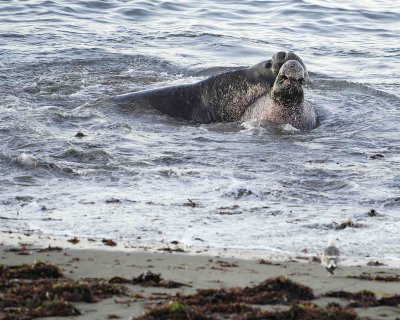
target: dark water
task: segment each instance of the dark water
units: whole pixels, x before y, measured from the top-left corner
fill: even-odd
[[[370,256],[392,258],[399,258],[400,193],[400,5],[391,1],[365,1],[361,4],[350,4],[346,1],[153,1],[0,1],[0,229],[83,236],[120,238],[149,243],[177,240],[189,245],[251,249],[276,249],[297,253],[305,247],[316,253],[324,246],[327,234],[333,233],[345,255],[359,257]],[[197,81],[216,73],[251,65],[266,59],[281,50],[292,50],[301,56],[311,73],[311,81],[305,96],[314,104],[320,116],[320,126],[307,134],[294,133],[289,128],[254,122],[200,125],[166,117],[154,112],[125,114],[115,109],[107,100],[115,95],[142,89]],[[349,219],[360,224],[360,228],[335,229],[336,224]],[[377,217],[368,217],[370,208],[379,212]],[[74,137],[78,131],[85,134],[83,138]]]

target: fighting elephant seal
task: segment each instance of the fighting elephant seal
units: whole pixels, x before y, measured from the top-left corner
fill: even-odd
[[[302,61],[297,55],[292,52],[278,52],[270,59],[259,63],[251,67],[232,71],[219,74],[193,84],[175,86],[136,92],[119,96],[113,100],[118,104],[128,108],[135,107],[147,108],[148,107],[156,109],[168,115],[202,123],[239,121],[242,116],[248,107],[253,104],[259,99],[269,93],[279,72],[281,66],[288,60],[295,60],[305,67]]]
[[[304,100],[304,95],[303,86],[306,74],[304,68],[298,61],[291,60],[284,63],[281,67],[271,90],[268,94],[259,99],[247,109],[241,120],[257,119],[258,120],[267,120],[279,124],[289,124],[301,131],[310,130],[316,126],[316,115],[313,107],[308,102]]]

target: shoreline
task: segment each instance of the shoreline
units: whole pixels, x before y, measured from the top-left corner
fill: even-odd
[[[400,295],[400,270],[381,266],[340,266],[335,276],[331,276],[318,262],[300,260],[273,260],[247,259],[223,256],[206,252],[199,254],[172,251],[154,252],[137,248],[126,248],[122,250],[117,246],[108,246],[98,240],[91,248],[78,248],[79,244],[84,247],[89,240],[82,240],[75,245],[59,238],[53,242],[42,240],[52,240],[47,236],[35,242],[35,237],[16,234],[8,234],[10,242],[5,243],[4,238],[0,238],[1,265],[7,266],[5,270],[11,266],[20,266],[24,264],[32,266],[39,261],[57,266],[63,273],[63,278],[81,283],[93,279],[102,279],[97,281],[110,281],[110,279],[119,279],[120,283],[147,273],[159,275],[168,283],[182,283],[182,287],[152,285],[142,286],[129,282],[125,285],[131,291],[129,296],[114,296],[105,298],[95,303],[71,302],[84,316],[71,316],[67,319],[135,319],[142,316],[148,308],[155,308],[185,296],[195,294],[199,289],[216,290],[227,290],[238,287],[242,288],[256,286],[268,279],[283,277],[310,288],[316,297],[309,301],[322,309],[333,302],[346,307],[351,300],[323,296],[328,292],[335,291],[359,292],[367,289],[378,298]],[[354,308],[354,312],[361,318],[366,317],[373,319],[395,319],[400,317],[400,307],[383,305],[371,307]],[[275,312],[288,309],[291,304],[270,304],[261,308]],[[383,279],[393,279],[389,281],[378,281],[377,275]],[[49,317],[48,319],[66,319],[59,317]],[[366,275],[370,275],[372,279],[366,279]],[[23,243],[29,238],[29,243]],[[29,284],[35,288],[36,284]]]
[[[142,252],[157,253],[170,252],[185,253],[191,255],[208,255],[218,256],[226,258],[235,258],[249,260],[265,259],[271,261],[283,262],[287,261],[308,263],[320,259],[320,253],[314,255],[301,252],[297,254],[281,251],[253,249],[218,248],[195,246],[186,246],[185,244],[174,241],[162,243],[144,243],[134,242],[127,240],[120,240],[100,238],[94,239],[90,238],[80,237],[27,233],[26,234],[10,231],[0,231],[0,244],[8,246],[19,246],[21,243],[26,244],[28,249],[31,245],[43,247],[52,246],[57,246],[66,249],[93,250],[98,250],[128,252]],[[369,257],[350,257],[342,255],[340,265],[349,267],[356,266],[365,266],[369,263],[376,262],[387,268],[400,269],[400,257],[397,259],[393,259]],[[76,237],[76,242],[72,241]]]

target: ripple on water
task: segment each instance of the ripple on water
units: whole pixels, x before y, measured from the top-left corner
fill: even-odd
[[[74,149],[69,149],[57,155],[54,155],[53,158],[60,159],[66,161],[74,162],[78,163],[99,164],[107,164],[111,157],[106,151],[102,150],[88,150],[78,149],[72,148]]]
[[[381,257],[398,251],[398,210],[399,134],[398,22],[400,18],[395,2],[382,0],[379,4],[342,1],[234,1],[230,3],[207,0],[202,2],[140,1],[27,1],[0,1],[0,39],[4,39],[0,57],[2,89],[0,93],[0,167],[3,173],[0,183],[0,203],[7,212],[19,212],[20,221],[2,220],[2,228],[23,231],[29,228],[49,233],[94,236],[100,234],[111,237],[157,242],[174,238],[190,245],[200,233],[204,246],[280,249],[298,253],[298,244],[311,244],[316,253],[326,243],[320,239],[332,231],[342,240],[341,247],[348,255]],[[119,110],[108,99],[119,94],[150,88],[195,82],[218,73],[248,66],[271,57],[277,50],[295,50],[310,68],[312,82],[306,89],[306,97],[317,108],[320,122],[318,128],[308,133],[300,133],[289,127],[257,122],[197,124],[156,114],[151,110]],[[334,230],[334,224],[349,219],[365,224],[366,228]],[[33,168],[19,164],[17,159],[22,153],[37,158],[37,166]],[[41,213],[41,207],[51,208],[51,221],[31,219]],[[15,196],[45,195],[30,202],[16,201]],[[365,215],[372,207],[381,214],[372,220]],[[112,205],[105,203],[110,198],[121,198],[121,203]],[[76,132],[82,132],[86,135],[77,139]]]

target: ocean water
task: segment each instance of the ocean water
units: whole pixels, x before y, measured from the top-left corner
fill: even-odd
[[[292,0],[282,1],[251,0],[241,1],[80,0],[9,0],[0,2],[0,231],[34,232],[40,234],[122,239],[143,243],[161,243],[175,240],[190,246],[268,251],[273,250],[296,254],[305,248],[311,253],[317,253],[324,247],[328,234],[334,234],[344,255],[354,257],[400,258],[400,4],[389,0],[347,1]],[[199,124],[171,118],[153,111],[124,113],[109,102],[116,95],[144,89],[198,81],[217,73],[253,65],[283,50],[291,50],[300,55],[310,71],[311,82],[306,89],[306,97],[318,111],[319,127],[307,133],[300,133],[287,126],[280,127],[266,122]],[[350,219],[359,227],[336,230],[336,225]],[[368,212],[375,209],[378,216],[370,217]]]

